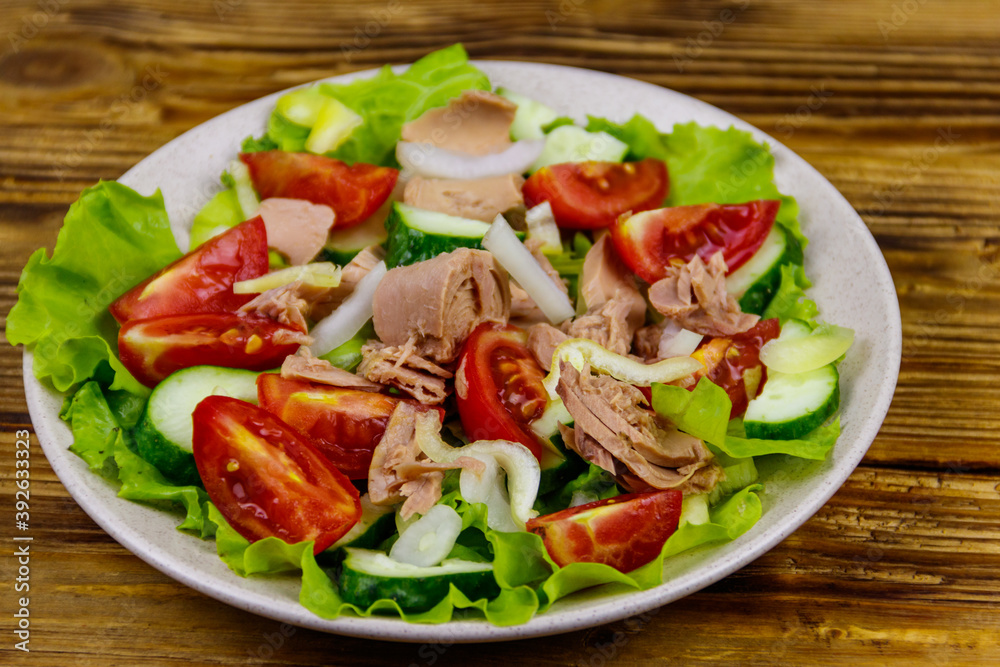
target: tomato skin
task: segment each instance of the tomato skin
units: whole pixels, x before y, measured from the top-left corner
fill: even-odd
[[[284,358],[297,350],[303,339],[303,332],[265,318],[240,316],[232,313],[205,313],[201,314],[172,316],[130,321],[120,329],[118,340],[119,356],[123,364],[137,380],[151,388],[175,371],[191,366],[208,365],[255,370],[266,370],[280,365]]]
[[[361,517],[361,509],[358,491],[309,441],[272,414],[247,402],[225,396],[210,396],[199,403],[193,414],[194,435],[193,452],[196,465],[209,497],[233,528],[251,542],[273,536],[292,544],[310,540],[315,540],[314,553],[318,554],[348,532]]]
[[[744,378],[747,372],[760,368],[760,381],[756,394],[763,387],[766,380],[766,371],[759,359],[760,348],[768,341],[778,337],[780,330],[779,319],[773,318],[760,321],[749,330],[729,337],[711,338],[705,339],[691,356],[697,359],[705,365],[706,369],[697,372],[692,376],[696,380],[704,376],[726,391],[732,403],[731,419],[743,415],[748,405],[748,396]],[[694,388],[696,382],[689,387]]]
[[[543,167],[529,177],[522,188],[526,206],[531,207],[549,200],[557,225],[569,229],[594,229],[608,227],[621,215],[630,211],[637,212],[661,207],[669,189],[669,179],[665,163],[652,157],[640,161],[627,163],[597,162],[564,163]]]
[[[211,239],[134,287],[112,303],[109,309],[120,325],[133,320],[193,313],[222,312],[234,312],[255,296],[233,294],[232,286],[235,282],[260,277],[269,271],[266,230],[262,218],[255,217]]]
[[[338,160],[321,155],[274,150],[251,153],[240,153],[240,159],[248,166],[254,186],[261,198],[280,197],[307,200],[314,203],[330,206],[336,214],[334,228],[341,230],[360,224],[375,212],[390,195],[398,178],[398,170],[358,162],[350,166]]]
[[[530,428],[531,422],[540,417],[546,407],[548,395],[542,383],[545,373],[526,346],[526,332],[514,326],[485,323],[475,329],[463,345],[456,377],[456,402],[463,429],[472,440],[504,439],[523,444],[541,461],[544,448]]]
[[[259,405],[308,437],[314,446],[333,464],[350,479],[367,479],[374,450],[384,433],[392,412],[400,402],[408,402],[421,409],[429,409],[418,402],[384,394],[319,384],[268,373],[257,377]]]
[[[716,252],[722,250],[729,274],[742,266],[760,247],[774,223],[780,204],[778,200],[758,200],[736,205],[703,204],[663,208],[617,219],[610,229],[612,239],[619,256],[632,271],[651,284],[663,278],[670,264],[680,262],[686,263],[698,255],[707,263]]]
[[[571,508],[552,514],[534,518],[527,522],[527,530],[541,536],[549,556],[561,567],[576,562],[604,563],[622,572],[629,572],[655,559],[660,553],[666,540],[676,531],[681,513],[682,493],[675,488],[636,494],[627,494]]]

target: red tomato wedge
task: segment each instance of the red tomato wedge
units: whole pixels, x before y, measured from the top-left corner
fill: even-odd
[[[636,162],[619,163],[607,162],[587,162],[555,164],[540,169],[528,178],[522,189],[526,205],[531,207],[549,200],[557,225],[569,229],[593,229],[608,227],[621,215],[630,211],[643,211],[661,206],[668,193],[669,179],[665,163],[652,157]]]
[[[464,344],[456,377],[456,401],[460,419],[464,430],[471,440],[503,439],[524,444],[540,461],[543,455],[543,447],[529,425],[544,412],[548,399],[548,395],[542,382],[546,374],[525,345],[527,337],[526,332],[514,326],[485,323],[475,329]]]
[[[752,328],[744,332],[723,338],[710,338],[704,341],[691,356],[698,360],[705,366],[706,370],[696,372],[693,377],[697,380],[704,375],[726,391],[732,403],[731,419],[737,417],[745,412],[749,401],[748,389],[755,397],[766,381],[766,372],[759,359],[760,349],[768,341],[778,337],[780,333],[779,319],[761,320]],[[689,388],[694,389],[695,383]]]
[[[162,317],[128,322],[120,329],[118,340],[119,356],[123,364],[136,379],[151,388],[175,371],[195,365],[208,365],[255,370],[265,370],[279,366],[285,357],[294,353],[305,340],[303,332],[268,319],[244,317],[231,313],[207,313],[201,314]]]
[[[527,522],[527,530],[541,536],[549,556],[561,567],[576,562],[603,563],[623,572],[629,572],[655,559],[660,553],[667,539],[676,531],[681,513],[682,493],[674,489],[637,494],[627,494],[582,505],[532,519]]]
[[[612,239],[619,256],[632,271],[649,283],[653,283],[665,276],[667,267],[676,262],[688,263],[697,254],[706,262],[718,251],[722,251],[730,273],[744,264],[760,247],[774,223],[780,204],[778,200],[758,200],[746,203],[731,205],[707,204],[664,208],[621,217],[610,228]]]
[[[222,312],[234,312],[255,296],[233,294],[232,285],[236,282],[259,277],[267,273],[269,267],[266,231],[262,218],[258,217],[242,223],[208,241],[131,289],[112,303],[109,309],[120,325],[133,320],[193,313]]]
[[[199,403],[193,414],[193,454],[198,471],[211,500],[234,529],[251,542],[273,536],[292,544],[305,541],[315,541],[314,552],[318,554],[348,532],[362,516],[358,491],[308,440],[272,414],[247,402],[225,396],[210,396]]]
[[[240,158],[248,167],[254,186],[261,198],[280,197],[306,200],[331,207],[335,213],[335,228],[341,230],[360,224],[375,212],[390,195],[398,179],[398,169],[359,163],[350,166],[338,160],[320,155],[273,150],[240,154]]]
[[[350,479],[367,479],[374,449],[381,439],[393,410],[402,400],[421,407],[419,403],[384,394],[347,388],[342,388],[282,377],[277,374],[262,374],[257,381],[259,402],[261,406],[307,436],[320,452]]]

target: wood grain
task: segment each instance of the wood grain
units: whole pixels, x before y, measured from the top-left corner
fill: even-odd
[[[66,209],[84,187],[119,175],[174,136],[230,108],[290,85],[388,62],[408,62],[437,47],[461,40],[474,57],[529,60],[593,68],[633,77],[696,96],[750,121],[796,151],[827,177],[861,214],[887,258],[899,296],[904,330],[904,354],[896,396],[881,432],[860,468],[820,512],[772,552],[706,590],[642,617],[556,637],[476,647],[376,643],[292,628],[224,606],[172,581],[126,552],[81,512],[40,456],[33,459],[32,654],[14,651],[7,631],[0,645],[0,663],[40,665],[105,664],[500,664],[598,665],[611,664],[989,664],[996,661],[1000,623],[1000,274],[1000,19],[995,2],[896,0],[678,2],[590,0],[479,2],[385,1],[348,3],[218,0],[211,2],[44,0],[0,3],[0,305],[1,316],[13,305],[19,271],[36,247],[51,247]],[[30,427],[21,382],[20,349],[0,345],[0,484],[4,507],[12,507],[15,430]],[[13,580],[14,561],[0,558],[4,583]],[[3,609],[14,607],[12,588],[5,589]]]

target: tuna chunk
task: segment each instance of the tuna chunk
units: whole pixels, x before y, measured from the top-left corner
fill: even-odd
[[[736,299],[726,291],[725,279],[727,268],[721,251],[713,255],[707,266],[697,254],[687,265],[668,267],[666,276],[651,286],[648,294],[651,305],[658,311],[685,329],[710,336],[727,336],[745,331],[757,323],[759,316],[742,312]]]
[[[241,313],[258,314],[304,331],[308,331],[307,318],[311,316],[314,306],[327,298],[332,289],[306,284],[298,280],[261,293],[239,309]]]
[[[547,323],[538,323],[528,329],[527,346],[541,366],[546,371],[551,370],[553,354],[557,346],[564,341],[570,339],[569,335],[557,328]]]
[[[635,332],[634,319],[630,318],[633,303],[626,293],[619,291],[609,300],[598,306],[590,308],[587,313],[563,324],[561,328],[570,338],[586,338],[619,355],[627,355],[631,349],[632,341]]]
[[[529,328],[527,345],[541,365],[546,371],[550,370],[552,357],[556,347],[562,342],[571,338],[584,338],[596,342],[606,349],[623,356],[628,354],[633,340],[634,332],[629,316],[631,306],[628,298],[619,292],[610,300],[592,309],[585,314],[563,323],[559,329],[546,323],[535,324]]]
[[[702,490],[704,485],[714,483],[718,476],[718,470],[699,473],[702,468],[716,467],[711,453],[700,440],[680,432],[663,418],[644,407],[645,399],[636,387],[607,376],[593,376],[587,366],[582,373],[567,362],[561,362],[557,392],[575,421],[573,439],[566,444],[586,459],[615,474],[630,490],[678,488],[685,491]],[[609,455],[615,462],[613,469],[609,469]]]
[[[281,368],[281,377],[303,380],[339,387],[378,392],[386,388],[382,385],[374,383],[350,372],[334,366],[328,361],[313,356],[308,347],[303,347],[298,350],[297,354],[286,357]]]
[[[376,505],[393,505],[404,500],[400,513],[403,519],[408,519],[414,514],[424,514],[441,498],[441,485],[446,469],[468,468],[480,473],[486,469],[480,460],[469,457],[461,457],[450,463],[436,463],[428,459],[420,448],[419,433],[433,424],[433,431],[439,431],[441,426],[439,416],[435,411],[423,410],[401,401],[392,413],[384,434],[374,451],[368,478],[368,491],[371,502]],[[422,420],[427,421],[418,430],[418,422]]]
[[[335,221],[334,211],[328,206],[298,199],[278,198],[269,198],[262,201],[257,214],[263,218],[267,234],[268,246],[277,250],[287,257],[292,265],[306,264],[317,256],[324,246],[329,232]]]
[[[589,310],[600,306],[617,296],[628,304],[627,321],[633,331],[642,325],[645,319],[647,305],[645,300],[638,290],[634,278],[618,257],[608,234],[604,234],[594,244],[585,256],[579,284],[579,289]]]
[[[472,180],[427,179],[420,177],[415,177],[406,184],[403,201],[407,204],[423,209],[441,212],[449,215],[490,222],[499,214],[514,208],[524,205],[521,189],[525,179],[517,174]]]
[[[485,251],[462,248],[426,261],[390,270],[380,282],[373,299],[373,324],[379,339],[388,346],[397,347],[411,342],[415,353],[436,363],[449,363],[457,357],[461,344],[478,325],[484,322],[506,323],[510,312],[510,293],[508,276],[498,265],[491,254]]]
[[[373,382],[391,385],[409,394],[422,403],[430,405],[440,404],[448,396],[447,380],[453,377],[452,373],[414,352],[414,344],[411,339],[403,347],[387,346],[377,341],[370,341],[361,348],[363,358],[358,370],[364,377]]]
[[[515,104],[491,92],[478,90],[468,90],[450,101],[447,106],[428,110],[417,119],[403,125],[401,135],[403,141],[429,144],[446,149],[476,155],[482,155],[503,151],[511,144],[509,133],[517,108]]]

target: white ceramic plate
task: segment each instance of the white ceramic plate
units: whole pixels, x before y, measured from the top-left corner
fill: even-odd
[[[808,519],[835,493],[861,460],[882,424],[894,391],[900,361],[901,325],[893,283],[882,255],[864,223],[837,190],[801,158],[765,134],[733,116],[696,99],[649,84],[604,73],[550,65],[507,62],[479,62],[494,84],[517,90],[581,121],[587,113],[623,122],[638,111],[664,131],[677,122],[695,120],[701,124],[748,129],[758,141],[769,143],[776,158],[776,178],[779,189],[798,198],[802,225],[811,242],[806,252],[806,268],[815,285],[810,292],[825,319],[855,329],[856,341],[841,369],[843,433],[827,461],[762,472],[766,486],[763,517],[753,529],[732,543],[701,548],[667,560],[663,585],[645,592],[584,591],[563,600],[525,625],[498,628],[480,620],[461,620],[439,625],[415,625],[392,618],[319,618],[298,604],[299,581],[293,577],[240,579],[216,557],[214,544],[177,532],[177,516],[117,498],[112,485],[88,471],[83,461],[68,451],[72,435],[58,416],[63,397],[34,380],[31,353],[25,353],[24,374],[29,410],[42,447],[57,475],[84,510],[121,544],[160,571],[205,594],[242,609],[288,623],[339,634],[406,641],[463,642],[503,640],[554,634],[618,620],[682,598],[727,576],[774,547]],[[183,248],[187,234],[181,231],[218,187],[218,178],[246,135],[259,136],[280,92],[232,110],[188,132],[151,154],[119,180],[147,195],[160,187]],[[373,74],[371,70],[332,79],[342,82]]]

